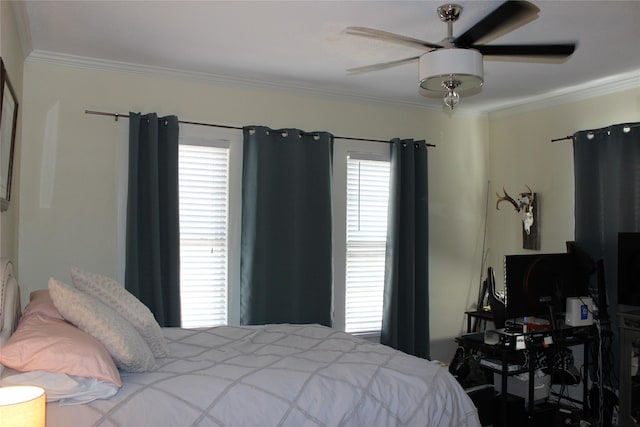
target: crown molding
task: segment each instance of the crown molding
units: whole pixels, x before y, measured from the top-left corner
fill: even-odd
[[[21,49],[24,59],[28,56],[32,49],[32,44],[30,27],[30,23],[26,9],[25,2],[19,1],[11,1],[11,8],[16,24],[16,28]]]
[[[379,104],[396,107],[425,110],[440,111],[440,109],[417,102],[369,96],[342,91],[332,90],[254,79],[218,74],[197,72],[165,67],[154,66],[124,62],[39,50],[34,50],[27,56],[26,61],[49,63],[53,64],[94,70],[123,72],[172,78],[247,88],[255,88],[338,99],[369,104]]]
[[[26,58],[27,61],[40,62],[94,70],[123,72],[172,78],[247,88],[254,88],[336,99],[359,103],[384,105],[399,108],[417,109],[432,112],[451,114],[440,106],[427,105],[418,101],[407,101],[362,95],[350,92],[303,86],[277,82],[210,73],[197,72],[165,67],[153,66],[38,50],[32,50]],[[600,79],[526,98],[486,104],[478,108],[460,106],[454,114],[458,116],[498,118],[573,102],[631,89],[640,88],[640,70],[635,70],[630,72]]]
[[[635,70],[628,72],[619,74],[599,79],[549,92],[522,100],[493,105],[487,110],[490,119],[504,117],[542,109],[550,107],[589,99],[601,96],[633,89],[640,88],[640,70]]]

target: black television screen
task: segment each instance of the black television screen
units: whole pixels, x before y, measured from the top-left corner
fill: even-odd
[[[622,232],[618,234],[618,300],[619,304],[634,306],[640,306],[640,232]]]
[[[565,312],[566,298],[573,296],[588,296],[588,284],[580,270],[575,255],[567,253],[555,253],[553,254],[541,254],[507,255],[504,260],[506,301],[506,319],[513,319],[530,316],[548,317],[551,312],[558,314]]]

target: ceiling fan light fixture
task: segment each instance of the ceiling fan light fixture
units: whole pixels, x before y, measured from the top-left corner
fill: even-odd
[[[445,104],[452,109],[458,102],[460,92],[480,87],[483,83],[483,55],[475,49],[446,48],[431,51],[422,55],[419,60],[420,66],[420,87],[428,91],[437,92],[445,92]],[[455,87],[451,88],[450,82],[456,82]]]
[[[450,76],[449,81],[443,81],[441,84],[447,92],[445,94],[443,98],[444,104],[452,111],[458,103],[460,97],[458,93],[455,89],[460,85],[460,81],[453,80],[453,76]]]

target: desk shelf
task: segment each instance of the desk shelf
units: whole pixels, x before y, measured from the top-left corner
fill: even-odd
[[[490,345],[484,343],[484,333],[471,333],[462,335],[454,340],[465,349],[466,353],[474,352],[479,359],[488,358],[499,361],[501,367],[488,367],[481,365],[485,369],[501,375],[501,404],[499,412],[501,426],[509,426],[507,408],[508,384],[508,377],[522,373],[529,373],[529,378],[534,378],[536,367],[532,362],[525,366],[525,354],[529,354],[527,359],[532,361],[541,353],[549,354],[560,348],[571,346],[583,345],[585,366],[589,364],[589,345],[598,341],[597,331],[594,327],[568,328],[548,332],[553,338],[553,343],[549,345],[543,345],[543,338],[545,334],[538,331],[525,335],[526,349],[516,349],[511,346],[506,346],[502,344]],[[535,417],[539,412],[534,393],[534,381],[528,381],[528,402],[525,411],[532,426],[535,421]],[[583,403],[583,419],[587,419],[588,403],[588,369],[584,369],[582,405]],[[515,363],[523,366],[521,370],[508,371],[508,364]],[[549,410],[545,407],[545,411]]]

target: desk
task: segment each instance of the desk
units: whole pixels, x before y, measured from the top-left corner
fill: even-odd
[[[460,336],[455,339],[458,344],[466,350],[475,350],[480,358],[492,358],[500,361],[501,366],[494,368],[486,368],[493,372],[501,374],[501,406],[502,426],[508,426],[507,415],[507,376],[528,372],[530,379],[534,378],[535,366],[533,362],[517,370],[510,370],[510,364],[517,363],[522,365],[522,360],[534,360],[539,353],[551,353],[557,348],[583,345],[585,366],[589,366],[589,344],[598,340],[597,332],[594,326],[590,327],[564,328],[553,331],[537,332],[522,334],[525,338],[526,348],[522,350],[516,350],[514,345],[506,346],[501,344],[489,345],[484,343],[484,333],[473,333]],[[589,369],[584,369],[583,388],[583,418],[587,420],[588,404],[588,375]],[[534,411],[534,381],[529,381],[527,414],[530,420]],[[552,336],[553,341],[552,345],[545,346],[541,343],[546,335]],[[526,349],[529,353],[528,358],[524,357]]]

